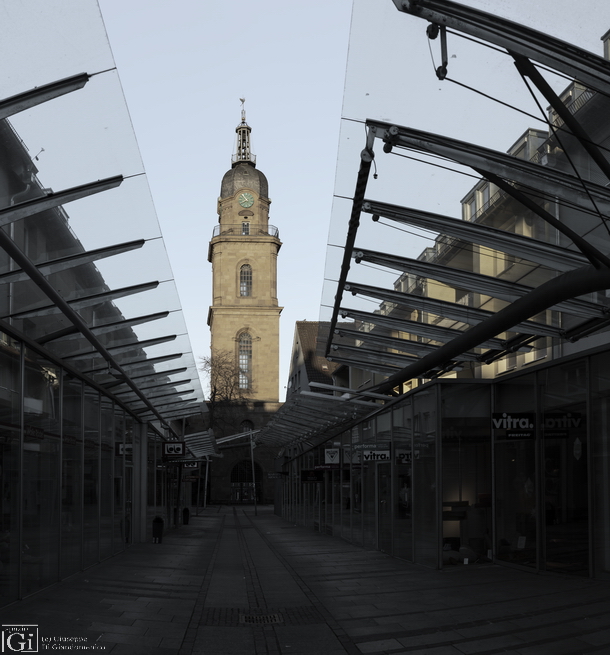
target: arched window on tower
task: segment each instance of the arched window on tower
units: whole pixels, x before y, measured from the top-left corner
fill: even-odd
[[[245,332],[240,335],[238,343],[238,356],[239,378],[239,389],[251,389],[252,377],[252,339],[249,333]]]
[[[252,267],[248,264],[243,264],[240,269],[240,296],[244,297],[248,297],[252,295]]]

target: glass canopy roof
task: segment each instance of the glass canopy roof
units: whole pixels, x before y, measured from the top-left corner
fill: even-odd
[[[71,368],[115,395],[123,405],[146,420],[163,421],[204,412],[203,395],[178,296],[138,147],[97,3],[93,0],[38,0],[25,4],[11,0],[3,5],[1,51],[4,73],[0,87],[0,144],[3,149],[6,182],[0,205],[0,319]]]
[[[387,393],[394,386],[413,378],[429,379],[473,360],[482,364],[534,347],[538,338],[571,342],[608,328],[609,249],[608,132],[599,127],[607,124],[610,62],[603,59],[599,18],[591,11],[585,17],[569,3],[537,3],[531,12],[483,0],[459,3],[436,0],[389,0],[379,3],[355,0],[353,13],[335,191],[320,321],[331,327],[324,354],[334,361],[390,377],[390,384],[378,383],[364,388]],[[582,135],[577,122],[593,135]]]

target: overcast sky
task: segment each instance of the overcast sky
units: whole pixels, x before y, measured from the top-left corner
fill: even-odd
[[[269,0],[224,2],[208,0],[99,0],[179,291],[195,356],[209,353],[207,314],[211,299],[211,267],[207,260],[208,243],[217,220],[216,203],[223,174],[229,169],[235,145],[235,129],[240,119],[240,97],[244,97],[258,166],[268,177],[271,200],[270,223],[278,227],[283,244],[278,261],[278,294],[282,312],[280,392],[283,398],[296,319],[319,320],[329,224],[332,210],[338,242],[343,242],[348,204],[333,203],[338,146],[341,141],[338,193],[348,195],[353,192],[359,152],[365,143],[362,125],[341,123],[352,0],[313,0],[303,3]],[[351,44],[348,86],[342,113],[350,119],[381,118],[506,150],[532,121],[480,103],[480,99],[436,80],[430,58],[439,56],[438,42],[430,44],[425,36],[426,22],[399,13],[391,0],[357,0],[354,27],[358,36]],[[585,0],[579,4],[567,0],[471,0],[469,4],[522,22],[602,54],[600,37],[610,26],[610,4],[605,0]],[[524,96],[492,59],[450,38],[450,76],[478,84],[486,92],[503,93],[512,102]],[[412,202],[403,203],[459,215],[459,199],[471,183],[468,179],[449,194],[428,171],[417,169],[409,179],[410,187],[435,200],[431,208]],[[423,245],[414,240],[408,254],[414,257]],[[339,270],[332,261],[327,274],[336,278]],[[384,188],[383,165],[379,157],[380,188]]]

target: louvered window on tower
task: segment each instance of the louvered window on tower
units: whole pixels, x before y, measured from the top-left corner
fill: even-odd
[[[252,353],[252,339],[250,333],[243,333],[239,338],[238,354],[239,376],[239,389],[251,389]]]
[[[246,264],[240,268],[240,296],[247,297],[251,296],[252,292],[252,269],[250,265]]]

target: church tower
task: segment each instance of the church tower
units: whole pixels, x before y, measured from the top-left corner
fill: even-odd
[[[208,260],[212,263],[213,279],[213,303],[209,310],[208,323],[210,327],[212,353],[228,353],[234,356],[240,391],[250,400],[277,402],[279,398],[279,318],[283,308],[278,306],[277,291],[277,256],[281,246],[278,229],[269,224],[269,205],[268,183],[264,174],[256,168],[256,160],[251,150],[250,139],[251,128],[247,123],[242,101],[241,123],[236,127],[237,147],[232,159],[232,167],[223,177],[217,207],[219,218],[209,245]]]

